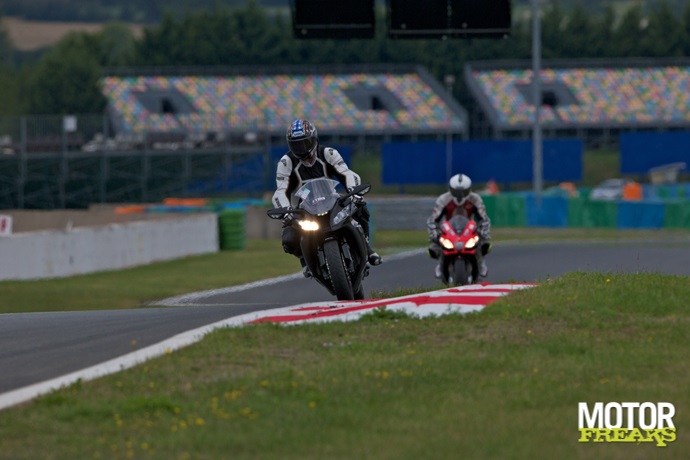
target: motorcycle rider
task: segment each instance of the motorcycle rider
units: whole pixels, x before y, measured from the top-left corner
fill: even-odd
[[[487,214],[485,205],[481,196],[471,190],[472,182],[470,178],[463,174],[456,174],[450,178],[448,185],[449,190],[437,197],[431,216],[427,220],[427,227],[430,244],[428,251],[430,256],[435,259],[439,258],[442,252],[439,240],[441,224],[456,215],[462,215],[477,222],[477,230],[480,240],[481,249],[478,253],[479,263],[479,275],[485,278],[488,274],[488,268],[485,261],[485,256],[491,251],[490,236],[490,220]],[[435,268],[435,278],[442,278],[440,262]]]
[[[338,180],[348,191],[361,184],[360,176],[350,169],[336,149],[319,144],[316,127],[309,121],[304,119],[296,119],[288,127],[286,137],[289,150],[281,158],[277,166],[276,179],[277,186],[272,199],[274,207],[297,207],[299,199],[293,193],[307,180],[325,177]],[[301,253],[300,234],[296,227],[294,215],[288,214],[283,219],[282,244],[285,252],[297,256],[301,263],[303,275],[308,278],[312,276]],[[361,195],[355,195],[356,210],[353,216],[355,221],[360,225],[367,242],[368,261],[370,265],[378,265],[383,262],[381,256],[372,249],[369,240],[370,230],[369,225],[370,213]]]

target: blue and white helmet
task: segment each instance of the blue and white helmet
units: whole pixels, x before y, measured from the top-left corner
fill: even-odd
[[[289,149],[297,158],[303,161],[309,161],[315,153],[318,145],[318,137],[316,128],[312,123],[307,120],[301,119],[297,119],[291,123],[288,128],[286,136]]]
[[[461,204],[465,202],[471,191],[472,182],[470,178],[463,174],[457,174],[452,176],[449,182],[449,190],[450,192],[458,203]]]

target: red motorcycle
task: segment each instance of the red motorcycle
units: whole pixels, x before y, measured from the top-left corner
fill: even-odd
[[[443,283],[454,286],[473,284],[478,280],[479,272],[479,263],[477,255],[480,248],[476,222],[462,215],[458,215],[442,224],[439,242],[442,248],[440,263]]]

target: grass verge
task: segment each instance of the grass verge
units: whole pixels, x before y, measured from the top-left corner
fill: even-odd
[[[266,324],[215,331],[199,343],[133,369],[95,381],[76,384],[19,407],[0,412],[0,459],[148,458],[155,459],[208,459],[229,458],[296,459],[309,458],[442,459],[453,458],[568,459],[689,458],[690,450],[690,404],[687,332],[690,322],[687,306],[690,290],[687,278],[661,275],[574,273],[508,296],[475,315],[450,315],[422,320],[404,316],[370,315],[357,322],[284,326]],[[677,440],[663,448],[652,444],[578,443],[577,402],[668,401],[676,405]]]
[[[54,279],[29,281],[0,281],[0,313],[118,309],[140,308],[155,300],[197,291],[220,288],[298,272],[299,264],[296,258],[283,253],[279,240],[249,240],[247,249],[239,251],[222,251],[217,253],[152,264],[136,268]],[[510,240],[530,241],[584,239],[600,239],[611,240],[657,238],[668,240],[688,237],[688,231],[649,230],[514,228],[497,228],[492,231],[495,242]],[[384,255],[407,249],[424,248],[427,244],[426,231],[376,231],[374,238],[375,247]]]

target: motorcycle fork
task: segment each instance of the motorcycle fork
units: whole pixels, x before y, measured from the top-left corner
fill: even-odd
[[[354,261],[349,248],[349,244],[344,244],[339,240],[339,244],[345,263],[347,272],[351,275],[354,271]],[[319,260],[319,264],[322,268],[322,272],[324,273],[324,277],[328,279],[330,276],[327,271],[326,262],[324,254],[321,249],[318,253]],[[332,238],[328,238],[323,242],[327,241]]]
[[[329,273],[324,254],[322,246],[322,244],[318,251],[318,260],[319,266],[321,270],[322,275],[325,280],[330,280],[330,273]]]
[[[347,271],[351,276],[354,272],[354,261],[352,256],[350,252],[349,245],[347,244],[342,244],[341,247],[342,254],[346,264],[346,269]]]

